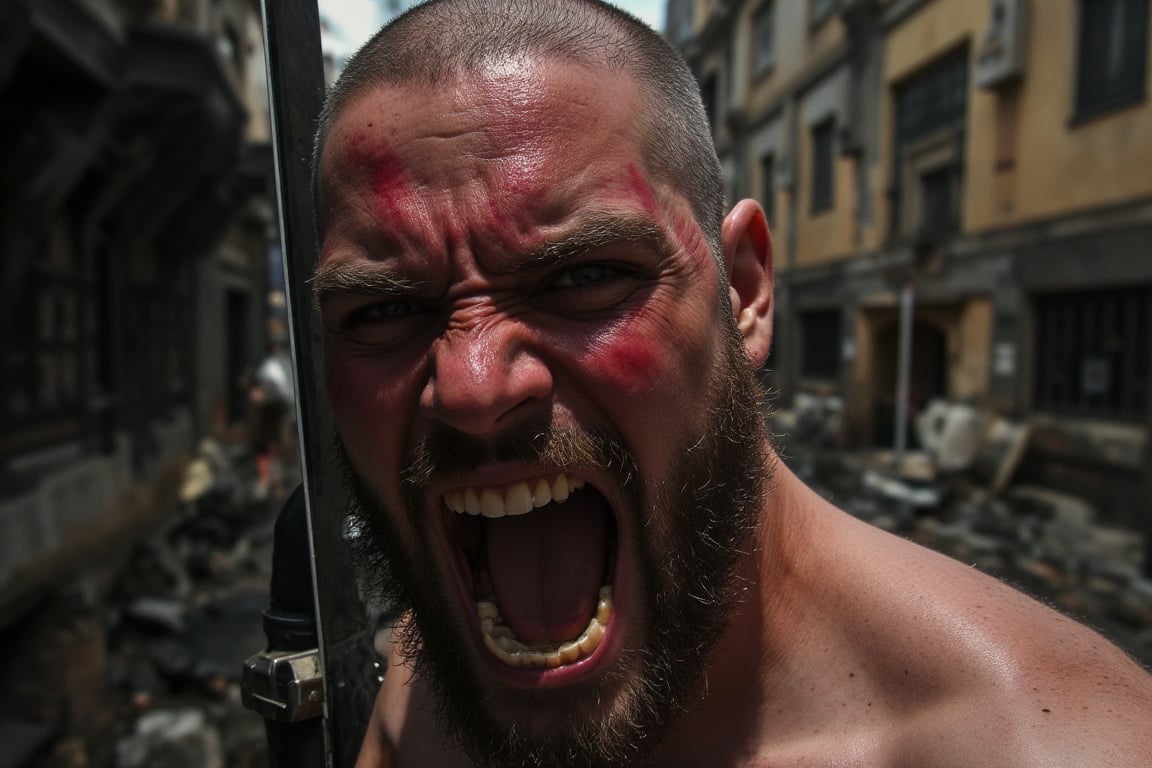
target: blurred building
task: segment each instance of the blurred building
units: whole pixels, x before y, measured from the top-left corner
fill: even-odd
[[[258,2],[254,0],[8,0],[0,5],[0,247],[3,377],[0,386],[0,616],[11,617],[10,603],[92,564],[89,555],[128,540],[158,515],[173,510],[182,465],[202,435],[222,435],[245,416],[244,372],[264,350],[269,257],[276,240]]]
[[[1032,426],[1025,476],[1093,497],[1119,520],[1133,520],[1152,415],[1152,106],[1148,101],[1150,0],[669,0],[666,36],[685,52],[701,83],[731,198],[756,197],[765,205],[774,232],[777,291],[776,340],[767,375],[787,403],[799,393],[830,394],[844,399],[844,439],[852,445],[892,445],[899,338],[899,297],[907,285],[915,301],[909,398],[913,412],[935,396],[968,403]]]

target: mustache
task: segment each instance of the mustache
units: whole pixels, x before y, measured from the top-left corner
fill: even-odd
[[[496,436],[480,437],[463,433],[441,424],[435,425],[430,433],[418,440],[406,457],[400,473],[401,487],[405,493],[418,492],[434,483],[451,481],[486,464],[504,462],[519,463],[534,469],[550,470],[573,466],[601,467],[611,473],[626,489],[634,484],[638,475],[635,459],[622,441],[608,432],[571,426],[558,426],[546,417],[535,417],[514,426]]]

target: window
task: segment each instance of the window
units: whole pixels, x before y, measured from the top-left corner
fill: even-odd
[[[774,228],[776,222],[775,211],[776,188],[775,179],[775,162],[774,155],[769,154],[761,158],[761,201],[770,226]]]
[[[774,62],[774,3],[768,0],[756,12],[754,19],[754,71],[756,75],[761,75],[771,68]]]
[[[967,118],[968,61],[967,49],[962,49],[928,66],[898,86],[895,91],[896,133],[895,205],[892,210],[894,235],[940,235],[957,231],[961,220],[961,182],[963,174],[963,148]]]
[[[62,215],[35,249],[13,255],[16,260],[28,256],[20,289],[12,294],[15,300],[6,310],[9,330],[0,344],[0,357],[4,361],[5,375],[0,385],[0,414],[7,429],[0,436],[0,454],[71,438],[80,431],[98,347],[92,274],[84,269],[75,249],[68,221]]]
[[[1152,286],[1039,296],[1035,301],[1036,337],[1035,406],[1039,409],[1079,416],[1114,418],[1143,418],[1148,412],[1151,381],[1149,376],[1152,357]]]
[[[1079,54],[1077,80],[1076,115],[1082,117],[1144,99],[1147,66],[1148,0],[1080,0]]]
[[[831,14],[836,5],[836,0],[811,0],[811,18],[813,24],[819,24]]]
[[[812,213],[818,213],[832,208],[834,200],[834,121],[830,119],[819,124],[812,129],[812,186],[811,209]]]
[[[931,235],[952,232],[958,227],[958,192],[954,170],[950,163],[937,167],[928,169],[918,174],[919,185],[918,228],[921,233]]]
[[[929,137],[942,130],[963,130],[966,117],[968,56],[966,49],[929,66],[898,86],[896,93],[897,141],[904,146]]]
[[[841,314],[839,309],[805,311],[800,313],[801,349],[801,375],[806,378],[829,380],[836,380],[840,376]]]
[[[680,46],[688,42],[693,34],[693,24],[694,4],[693,0],[672,0],[667,7],[667,16],[666,29],[669,40],[673,45]]]

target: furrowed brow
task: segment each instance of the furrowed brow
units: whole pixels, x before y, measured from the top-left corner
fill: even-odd
[[[357,263],[326,264],[319,266],[312,280],[314,300],[318,306],[322,307],[325,301],[336,296],[353,294],[358,295],[376,295],[385,296],[410,293],[418,289],[422,283],[401,276],[375,262],[355,262]]]
[[[531,250],[519,269],[526,269],[552,265],[577,258],[594,249],[617,244],[633,244],[645,246],[659,253],[666,253],[670,247],[665,235],[659,226],[649,220],[626,218],[606,214],[590,216],[575,229],[558,240],[544,243]]]

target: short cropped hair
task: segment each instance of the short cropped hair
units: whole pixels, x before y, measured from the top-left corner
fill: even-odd
[[[640,91],[644,161],[648,171],[686,197],[716,258],[720,259],[720,231],[725,207],[723,178],[697,83],[684,58],[648,26],[623,11],[598,0],[432,0],[409,10],[384,27],[347,62],[342,74],[328,94],[318,122],[313,161],[313,193],[319,223],[322,227],[319,164],[330,130],[343,109],[355,99],[381,85],[443,85],[456,75],[477,71],[490,63],[521,55],[572,61],[634,76]]]

